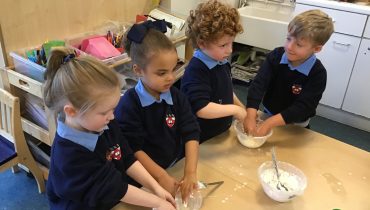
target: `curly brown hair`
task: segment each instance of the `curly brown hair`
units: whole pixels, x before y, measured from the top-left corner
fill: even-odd
[[[200,41],[207,43],[213,42],[225,35],[235,36],[239,33],[243,32],[242,24],[241,26],[240,21],[240,17],[237,9],[230,6],[222,3],[216,0],[211,0],[199,4],[195,10],[191,10],[189,16],[187,20],[187,25],[186,34],[192,42],[194,48],[199,48],[198,43]]]

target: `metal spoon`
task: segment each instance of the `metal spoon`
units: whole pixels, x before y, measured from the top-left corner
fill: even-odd
[[[280,178],[279,180],[280,175],[278,169],[276,157],[275,151],[275,147],[272,147],[271,151],[272,155],[272,160],[274,165],[275,171],[276,169],[277,178],[278,182],[276,187],[277,187],[278,190],[282,189],[280,187],[280,186],[284,188],[287,192],[288,190],[288,188],[280,182]]]
[[[198,181],[198,185],[199,189],[204,189],[211,185],[220,185],[224,183],[224,181],[220,181],[207,183],[202,181]]]

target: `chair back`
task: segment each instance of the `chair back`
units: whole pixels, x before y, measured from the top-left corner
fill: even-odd
[[[22,125],[22,121],[20,111],[20,102],[19,98],[14,96],[6,90],[0,88],[0,126],[1,144],[6,148],[9,139],[14,145],[16,154],[9,153],[9,157],[5,159],[0,166],[0,172],[10,167],[13,167],[13,172],[18,171],[14,169],[16,169],[18,164],[19,163],[26,167],[32,174],[35,178],[37,182],[39,193],[44,192],[45,188],[44,178],[43,173],[34,159],[30,151],[23,132]],[[7,144],[3,144],[4,141]]]
[[[21,122],[20,107],[20,103],[19,98],[14,96],[8,92],[0,88],[0,135],[13,143],[17,152],[21,152],[18,150],[22,150],[22,146],[27,146],[23,132]],[[15,139],[20,139],[16,141]]]

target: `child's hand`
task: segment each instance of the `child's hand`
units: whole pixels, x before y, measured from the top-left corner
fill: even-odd
[[[169,202],[165,200],[161,200],[160,204],[157,208],[153,208],[153,210],[176,210],[176,206],[175,208],[176,204],[175,206]]]
[[[256,133],[255,131],[254,136],[258,136],[258,137],[262,136],[266,136],[270,131],[271,129],[265,122],[261,122],[263,123],[258,124],[256,129]]]
[[[246,110],[245,109],[245,108],[238,106],[235,105],[236,113],[234,115],[235,118],[241,122],[243,122],[247,114]]]
[[[170,203],[174,206],[176,206],[175,200],[174,199],[172,195],[167,191],[160,186],[157,186],[159,187],[155,189],[154,192],[157,196],[165,200]]]
[[[251,117],[247,116],[244,121],[244,131],[250,135],[256,136],[255,135],[257,129],[255,128],[257,127],[256,120],[254,117]]]
[[[197,178],[195,173],[189,173],[191,174],[186,174],[183,178],[180,187],[182,198],[183,203],[187,203],[189,196],[192,191],[192,190],[197,189]]]
[[[161,186],[166,190],[174,197],[176,192],[177,188],[179,185],[178,181],[172,177],[167,173],[166,173],[157,180],[160,185]]]

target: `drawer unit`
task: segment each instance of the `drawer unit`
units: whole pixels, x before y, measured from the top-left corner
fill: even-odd
[[[337,10],[330,9],[326,8],[302,4],[296,4],[295,10],[294,14],[298,14],[305,11],[315,9],[319,9],[326,13],[333,19],[335,32],[351,35],[361,37],[363,33],[363,29],[364,29],[367,18],[367,15],[359,14]]]
[[[1,71],[2,71],[3,83],[5,89],[9,89],[15,95],[19,97],[22,95],[21,90],[25,91],[37,97],[42,98],[42,83],[24,75],[15,71],[16,70],[6,68],[2,68]],[[46,130],[33,122],[27,119],[22,116],[22,127],[25,132],[43,142],[46,144],[51,146],[54,138],[55,130],[55,118],[51,112],[47,108],[45,111],[47,116],[48,130]]]
[[[8,71],[7,69],[9,83],[19,88],[36,96],[40,98],[42,98],[42,83],[15,71],[9,69]]]

